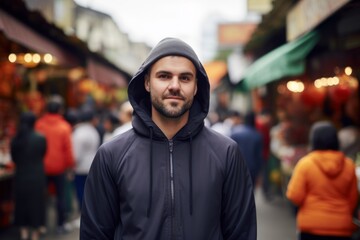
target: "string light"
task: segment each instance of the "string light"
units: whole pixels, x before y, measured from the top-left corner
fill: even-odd
[[[46,64],[54,64],[56,63],[55,59],[51,54],[47,53],[42,55],[43,54],[35,53],[21,53],[17,54],[13,53],[10,53],[8,57],[9,62],[14,63],[21,64],[25,66],[26,67],[34,67],[38,65],[38,64],[42,62]]]
[[[348,67],[345,68],[344,71],[346,75],[350,76],[352,73],[352,68],[348,66]]]
[[[296,92],[298,93],[303,92],[305,88],[304,83],[298,80],[295,80],[287,82],[287,89],[292,92]]]
[[[335,68],[335,72],[336,76],[332,77],[323,77],[315,80],[313,85],[317,88],[328,87],[340,85],[347,85],[353,88],[357,88],[357,82],[354,77],[351,76],[351,75],[353,71],[351,67],[349,66],[348,66],[343,69],[343,71],[338,67]]]

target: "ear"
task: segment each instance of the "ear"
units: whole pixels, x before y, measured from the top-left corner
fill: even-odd
[[[197,92],[198,87],[197,80],[196,83],[193,96],[195,96]]]
[[[150,79],[148,74],[146,74],[144,78],[144,86],[147,92],[150,92]]]

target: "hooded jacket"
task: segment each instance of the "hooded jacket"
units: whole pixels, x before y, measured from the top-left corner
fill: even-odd
[[[68,169],[74,167],[75,163],[73,153],[71,137],[72,131],[70,124],[59,114],[46,113],[46,114],[37,120],[35,125],[35,129],[40,132],[46,137],[47,145],[47,149],[44,161],[45,170],[46,174],[51,176],[56,175],[62,174]]]
[[[256,239],[256,212],[251,179],[236,143],[232,140],[204,127],[204,120],[209,110],[209,83],[205,70],[190,46],[178,39],[166,38],[159,43],[150,53],[148,57],[129,83],[128,96],[134,110],[132,123],[133,128],[101,146],[95,157],[86,182],[81,220],[80,239],[107,239],[158,240],[181,239],[190,240],[233,239],[239,240]],[[198,90],[191,108],[188,122],[170,141],[151,119],[151,108],[150,97],[144,86],[144,77],[151,65],[161,58],[170,55],[177,55],[185,57],[192,61],[197,70]]]
[[[297,215],[297,227],[302,232],[319,235],[330,236],[351,236],[355,229],[355,225],[351,221],[356,207],[358,198],[357,181],[355,173],[355,166],[352,160],[348,158],[341,152],[328,148],[337,147],[336,130],[323,123],[318,123],[312,130],[310,139],[314,150],[300,160],[295,167],[287,189],[286,197],[299,207]]]

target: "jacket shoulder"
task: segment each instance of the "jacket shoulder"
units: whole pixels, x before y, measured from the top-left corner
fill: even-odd
[[[232,139],[231,138],[220,133],[210,128],[206,127],[204,127],[204,129],[202,132],[204,138],[211,142],[214,142],[214,144],[222,144],[222,146],[236,146],[237,143]]]
[[[136,138],[139,137],[133,130],[132,128],[131,130],[115,136],[111,139],[100,146],[99,150],[107,152],[116,153],[118,153],[124,150],[124,149],[128,149],[130,145],[132,145]]]

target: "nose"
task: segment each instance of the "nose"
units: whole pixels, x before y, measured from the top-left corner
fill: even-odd
[[[171,80],[169,84],[169,89],[172,90],[178,90],[180,87],[180,82],[178,77],[176,76],[174,76]]]

